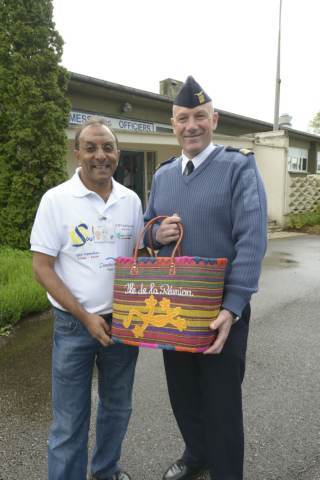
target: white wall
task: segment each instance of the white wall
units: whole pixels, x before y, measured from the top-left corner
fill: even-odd
[[[268,208],[268,213],[269,219],[274,220],[280,225],[284,225],[284,216],[286,208],[287,170],[287,158],[288,138],[282,130],[278,132],[270,132],[255,134],[255,144],[254,149],[259,170],[262,176],[267,194]]]

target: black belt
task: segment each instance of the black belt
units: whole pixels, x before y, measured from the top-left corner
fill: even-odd
[[[108,313],[106,314],[100,314],[100,315],[107,323],[111,323],[112,321],[112,313]]]
[[[105,314],[97,314],[100,316],[106,321],[109,323],[113,322],[112,321],[112,313],[109,313]],[[56,307],[52,307],[55,309],[60,311],[65,314],[67,314],[71,316],[73,316],[72,314],[67,311],[60,309]]]

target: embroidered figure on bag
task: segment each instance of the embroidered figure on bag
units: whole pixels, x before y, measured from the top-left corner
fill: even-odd
[[[142,338],[146,329],[148,326],[163,327],[170,324],[177,328],[180,332],[187,329],[187,323],[185,319],[179,316],[181,312],[181,307],[171,308],[171,301],[165,297],[158,303],[164,313],[155,314],[155,307],[157,306],[158,302],[152,294],[149,298],[145,299],[145,303],[148,309],[146,314],[138,310],[139,309],[132,308],[129,312],[128,318],[123,323],[124,327],[128,328],[131,324],[134,318],[142,321],[142,325],[134,325],[133,333],[136,338]]]

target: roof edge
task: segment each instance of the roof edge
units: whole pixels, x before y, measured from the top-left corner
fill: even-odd
[[[173,104],[173,99],[169,97],[139,89],[122,85],[104,80],[98,79],[94,77],[89,76],[73,72],[70,72],[71,76],[71,80],[79,81],[84,83],[91,84],[107,88],[112,88],[112,89],[127,93],[130,93],[138,96],[145,97],[155,100],[165,102],[169,104]]]

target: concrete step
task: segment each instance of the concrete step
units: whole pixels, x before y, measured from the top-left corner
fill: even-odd
[[[268,222],[268,232],[271,233],[275,232],[279,232],[283,231],[283,229],[275,220],[269,219]]]

